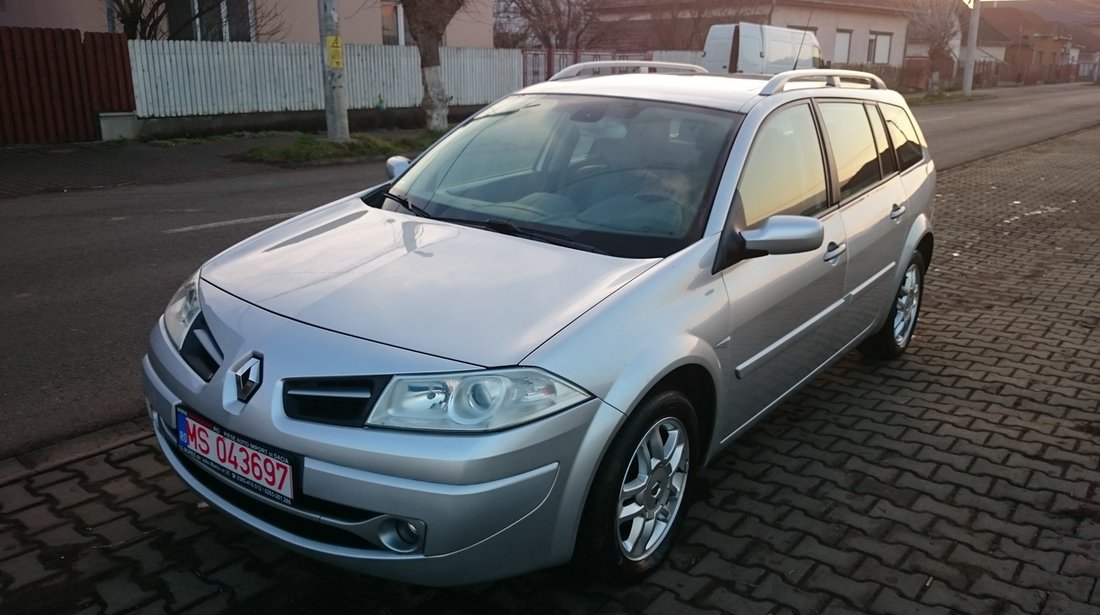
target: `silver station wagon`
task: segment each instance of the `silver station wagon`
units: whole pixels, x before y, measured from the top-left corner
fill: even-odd
[[[160,447],[176,472],[211,505],[263,535],[313,558],[381,577],[432,586],[482,582],[568,562],[613,581],[634,581],[662,563],[686,514],[695,477],[724,447],[840,356],[854,349],[885,359],[902,354],[913,337],[932,248],[933,162],[903,98],[871,74],[831,70],[792,71],[771,77],[717,76],[646,64],[639,73],[579,77],[582,66],[498,101],[454,129],[415,160],[390,159],[391,182],[320,207],[260,233],[211,259],[180,288],[152,333],[143,368],[148,409]]]

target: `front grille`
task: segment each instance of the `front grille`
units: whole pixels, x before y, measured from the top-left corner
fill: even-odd
[[[390,376],[376,376],[372,377],[295,379],[284,381],[283,403],[285,412],[290,418],[306,421],[345,426],[363,426],[378,396],[389,382]]]
[[[204,380],[209,382],[212,377],[224,360],[224,355],[214,339],[202,314],[199,314],[185,337],[180,353],[185,362]]]

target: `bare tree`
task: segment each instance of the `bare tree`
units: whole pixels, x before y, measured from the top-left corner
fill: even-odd
[[[955,0],[909,0],[907,9],[910,19],[910,31],[917,40],[927,43],[929,58],[934,59],[943,59],[953,56],[953,43],[960,33],[959,1]]]
[[[762,0],[666,0],[660,8],[653,11],[649,24],[649,37],[656,49],[702,49],[710,26],[719,23],[731,23],[749,20],[760,20],[766,16],[768,3]]]
[[[232,29],[246,27],[251,39],[254,34],[254,40],[279,40],[285,35],[286,27],[281,8],[275,0],[254,0],[251,15],[244,15],[232,20],[228,4],[238,5],[231,0],[199,0],[196,11],[191,10],[190,0],[102,0],[115,17],[128,39],[175,39],[197,30],[203,33],[203,40],[221,40],[224,25]],[[239,6],[249,7],[247,1]]]
[[[441,64],[440,49],[446,27],[469,0],[403,0],[404,10],[410,32],[420,53],[421,74],[424,94],[421,103],[426,115],[426,126],[429,130],[442,131],[446,129],[449,106],[449,99],[444,88]]]
[[[510,0],[493,0],[494,26],[493,30],[494,38],[494,48],[515,48],[528,46],[532,41],[526,24],[521,17],[515,14]]]
[[[534,43],[546,49],[564,49],[579,48],[591,43],[595,37],[595,27],[599,21],[596,9],[597,0],[498,0],[497,5],[497,24],[505,24],[511,33],[520,40]]]
[[[960,35],[960,9],[961,3],[956,0],[907,0],[906,11],[910,19],[909,29],[910,39],[927,44],[929,61],[930,60],[929,77],[931,82],[932,74],[943,61],[954,56],[954,42]]]

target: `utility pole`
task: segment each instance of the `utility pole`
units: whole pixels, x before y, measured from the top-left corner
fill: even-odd
[[[964,68],[964,74],[962,88],[962,92],[965,97],[969,97],[972,93],[975,64],[978,52],[978,37],[980,17],[980,0],[972,0],[972,7],[970,17],[968,45]]]
[[[339,17],[336,0],[318,0],[320,36],[323,59],[323,83],[327,132],[328,138],[333,141],[345,142],[350,140],[347,110],[347,94],[345,81],[344,60],[342,41],[339,34]]]

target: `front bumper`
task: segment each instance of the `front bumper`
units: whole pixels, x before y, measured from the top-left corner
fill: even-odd
[[[570,559],[587,490],[603,453],[624,416],[596,399],[534,423],[496,433],[456,435],[342,427],[290,420],[276,402],[280,378],[301,374],[305,366],[279,360],[281,348],[225,348],[228,367],[234,357],[260,350],[266,359],[262,389],[245,405],[224,394],[226,365],[206,384],[182,361],[158,324],[151,334],[149,354],[143,361],[146,397],[157,440],[174,471],[210,504],[256,531],[310,557],[376,576],[426,585],[446,586],[488,581],[562,563]],[[193,462],[176,447],[176,408],[184,406],[243,436],[299,456],[301,496],[290,506],[268,500]],[[233,323],[278,319],[285,330],[277,339],[290,340],[300,358],[303,345],[293,340],[312,335],[328,350],[337,350],[351,338],[288,321],[238,301],[234,309],[249,313],[244,321],[236,313]],[[396,552],[377,538],[391,519],[410,519],[423,524],[423,541],[414,553]],[[223,325],[206,313],[213,329]],[[350,340],[358,346],[370,346],[372,342]],[[232,340],[227,331],[219,339]],[[228,297],[218,298],[229,307]],[[439,368],[428,364],[423,371]]]

